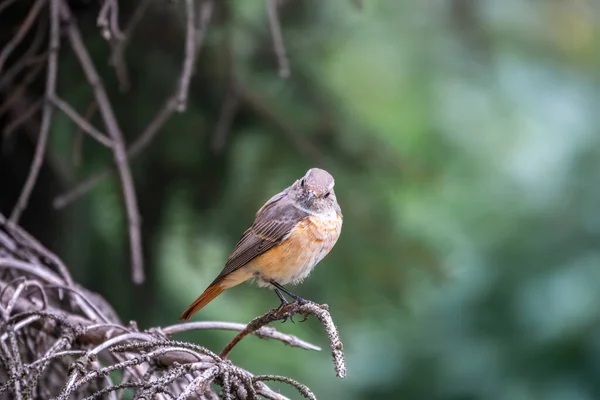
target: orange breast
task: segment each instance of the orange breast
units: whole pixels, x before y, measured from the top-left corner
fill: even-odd
[[[244,267],[259,278],[259,284],[266,285],[268,280],[274,280],[280,284],[297,283],[303,280],[311,272],[315,265],[327,255],[338,240],[341,231],[342,219],[335,214],[330,216],[316,216],[312,215],[306,218],[297,225],[283,242],[255,259]]]

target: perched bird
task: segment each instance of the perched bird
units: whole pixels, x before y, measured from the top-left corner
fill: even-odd
[[[300,302],[306,301],[284,288],[284,284],[297,284],[307,277],[317,263],[329,253],[339,238],[342,226],[343,216],[334,192],[334,179],[327,171],[317,168],[312,168],[301,178],[297,180],[290,186],[267,201],[257,212],[254,222],[244,233],[229,257],[222,271],[200,296],[183,312],[179,319],[187,320],[225,290],[251,279],[255,279],[260,286],[273,288],[283,305],[288,302],[281,292]]]

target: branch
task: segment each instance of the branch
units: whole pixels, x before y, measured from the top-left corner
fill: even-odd
[[[272,310],[261,316],[256,318],[249,323],[246,328],[239,333],[227,344],[220,354],[221,358],[226,359],[231,351],[245,336],[256,331],[269,323],[280,320],[289,318],[296,314],[302,315],[306,318],[311,315],[317,317],[323,326],[328,336],[336,374],[338,377],[342,378],[346,376],[346,369],[343,351],[343,345],[340,339],[339,334],[328,310],[328,306],[309,302],[302,304],[298,302],[294,302],[283,305],[278,308]]]
[[[7,60],[12,52],[20,43],[29,31],[34,22],[45,3],[45,0],[37,0],[31,8],[24,21],[21,25],[19,29],[12,39],[2,50],[0,53],[0,75],[2,75],[4,65]]]
[[[23,124],[30,119],[37,113],[44,103],[44,99],[39,99],[41,100],[36,101],[27,108],[27,110],[7,124],[4,130],[4,138],[8,137],[17,129]]]
[[[188,93],[196,57],[196,42],[195,21],[194,0],[185,0],[186,10],[186,18],[187,22],[186,29],[185,54],[183,69],[179,83],[179,87],[177,95],[177,110],[181,112],[185,111],[187,103]]]
[[[222,330],[243,331],[248,325],[238,323],[201,321],[202,322],[188,322],[170,326],[161,329],[162,332],[167,335],[171,335],[192,330]],[[310,343],[303,341],[295,336],[282,333],[270,327],[263,327],[249,333],[253,334],[262,339],[272,339],[280,341],[290,346],[304,349],[320,351],[321,348]]]
[[[124,36],[118,25],[118,21],[119,9],[118,0],[104,0],[104,3],[99,13],[97,23],[101,30],[103,37],[108,40],[113,39],[122,40]]]
[[[124,59],[124,53],[131,39],[131,37],[137,25],[141,20],[150,4],[150,0],[141,0],[140,4],[136,8],[126,28],[121,39],[115,43],[111,42],[112,46],[112,50],[109,62],[115,69],[117,77],[119,81],[119,88],[121,92],[128,91],[130,86],[128,71]]]
[[[47,25],[46,20],[42,19],[39,24],[35,35],[31,42],[31,44],[20,59],[14,62],[10,68],[3,72],[0,81],[0,90],[4,90],[5,87],[15,79],[18,74],[22,71],[22,69],[30,65],[39,63],[46,60],[46,54],[36,55],[44,42]]]
[[[31,194],[35,185],[41,167],[43,163],[47,140],[53,113],[53,105],[47,100],[55,95],[56,90],[56,86],[60,40],[59,0],[50,0],[50,17],[51,21],[50,28],[49,51],[45,95],[45,102],[43,110],[40,132],[34,156],[26,182],[14,208],[10,217],[9,222],[13,224],[17,223],[22,213],[26,208]]]
[[[285,78],[289,77],[290,71],[289,61],[287,57],[282,35],[280,22],[277,11],[277,6],[278,0],[266,0],[270,27],[273,40],[274,50],[277,57],[279,68],[279,73],[280,77]]]
[[[110,101],[99,76],[84,43],[78,28],[72,16],[67,1],[62,0],[61,14],[67,25],[67,33],[74,51],[92,88],[97,103],[108,133],[112,140],[114,159],[119,174],[127,214],[129,231],[133,282],[140,285],[145,280],[144,273],[139,213],[137,202],[137,198],[130,168],[128,164],[123,136],[113,111]]]
[[[80,115],[66,102],[62,100],[57,96],[55,96],[50,99],[54,105],[58,108],[73,121],[76,125],[93,138],[100,143],[109,148],[113,148],[113,142],[104,134],[96,129],[93,125]]]
[[[0,3],[0,13],[1,13],[10,6],[15,3],[16,0],[6,0],[2,3]]]

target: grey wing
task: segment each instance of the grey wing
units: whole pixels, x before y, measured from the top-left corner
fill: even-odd
[[[299,221],[306,217],[307,214],[293,206],[293,204],[287,197],[284,192],[275,196],[260,209],[252,226],[244,232],[228,259],[224,268],[213,283],[240,268],[276,245],[286,238]]]

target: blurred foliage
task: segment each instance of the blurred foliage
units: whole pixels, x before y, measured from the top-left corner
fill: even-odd
[[[142,325],[175,323],[178,315],[219,272],[228,254],[260,205],[314,165],[324,167],[336,177],[336,192],[345,217],[341,238],[333,251],[295,292],[304,297],[329,304],[345,341],[348,363],[348,379],[335,379],[327,352],[311,353],[248,337],[231,355],[239,365],[258,373],[282,373],[309,385],[321,399],[384,399],[592,400],[600,398],[600,130],[600,8],[594,0],[317,1],[305,0],[284,1],[280,11],[283,34],[292,73],[290,79],[279,79],[264,2],[228,0],[220,3],[200,54],[187,112],[173,117],[134,166],[150,280],[140,288],[129,282],[128,247],[118,180],[110,178],[61,214],[59,251],[82,283],[106,296],[126,319],[135,319]],[[172,90],[179,76],[183,47],[184,22],[182,2],[154,1],[128,49],[127,60],[132,79],[132,90],[122,94],[107,60],[109,49],[94,25],[94,9],[81,12],[87,43],[104,76],[128,141],[135,139]],[[65,188],[111,162],[110,154],[84,137],[81,166],[73,166],[74,124],[60,116],[53,125],[51,151],[68,166]],[[194,318],[246,322],[279,302],[270,292],[243,285],[223,294]],[[59,93],[84,110],[92,99],[73,54],[63,53]],[[242,99],[222,152],[213,149],[214,131],[233,76],[251,96]],[[326,348],[326,339],[316,321],[276,326]],[[219,350],[232,335],[226,332],[202,332],[181,336]],[[123,15],[130,14],[136,2],[123,2]]]

